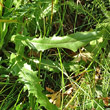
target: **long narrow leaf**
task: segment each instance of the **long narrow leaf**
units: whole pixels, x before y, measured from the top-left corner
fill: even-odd
[[[20,44],[17,42],[22,42],[20,43],[26,46],[29,46],[30,47],[31,45],[31,49],[33,47],[37,49],[39,51],[43,51],[47,49],[54,48],[66,48],[71,50],[75,52],[76,51],[83,46],[87,45],[90,41],[98,39],[100,36],[99,37],[99,32],[95,32],[97,31],[93,32],[78,32],[74,34],[66,35],[68,36],[59,37],[41,38],[33,38],[20,35],[16,35],[12,36],[12,39],[11,40],[17,44]],[[17,47],[19,47],[18,45]]]

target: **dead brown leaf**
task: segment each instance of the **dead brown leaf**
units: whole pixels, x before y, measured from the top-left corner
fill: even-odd
[[[58,107],[60,107],[61,103],[61,93],[59,92],[55,92],[57,93],[49,94],[45,95],[51,99],[49,100],[51,104],[52,103],[54,104]]]
[[[50,88],[46,87],[46,90],[51,93],[52,93],[56,92]]]
[[[75,56],[75,60],[76,62],[80,62],[81,60],[81,59],[87,63],[87,61],[91,61],[92,57],[92,54],[88,52],[81,52]]]
[[[105,104],[106,107],[110,106],[108,105],[109,103],[110,97],[102,97],[97,99],[102,99],[104,104]]]
[[[55,101],[55,105],[58,107],[60,107],[61,103],[61,95],[60,92],[57,96],[57,97]]]
[[[70,88],[63,94],[68,95],[72,94],[73,90],[73,87]]]
[[[106,105],[104,106],[108,106],[109,101],[110,97],[106,97],[104,98],[103,99],[103,103]]]

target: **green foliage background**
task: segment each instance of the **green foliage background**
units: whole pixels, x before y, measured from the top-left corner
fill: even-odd
[[[45,109],[50,110],[59,110],[57,109],[66,110],[66,109],[71,110],[70,105],[75,106],[75,110],[83,110],[96,108],[98,110],[104,110],[105,105],[104,101],[103,97],[109,97],[110,92],[109,81],[110,83],[109,72],[109,59],[110,55],[109,51],[110,29],[110,18],[109,6],[110,2],[101,0],[86,1],[60,0],[28,0],[0,0],[0,75],[1,79],[0,83],[2,86],[0,87],[1,91],[0,96],[0,109],[4,110],[8,109],[13,110],[22,110],[24,109],[41,110]],[[62,106],[58,107],[54,104],[50,103],[48,98],[46,97],[47,91],[44,89],[48,86],[56,91],[60,91],[62,95],[61,98],[61,105]],[[70,83],[73,88],[73,82],[76,87],[72,94],[70,98],[68,94],[65,98],[63,95],[67,91],[66,84]],[[96,82],[95,76],[96,71],[96,67],[100,67],[101,72],[103,79]],[[79,82],[73,77],[87,71]],[[84,46],[85,51],[80,50]],[[90,56],[86,56],[88,52]],[[87,60],[91,57],[91,60]]]

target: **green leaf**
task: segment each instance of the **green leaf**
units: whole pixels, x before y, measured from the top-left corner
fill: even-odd
[[[18,74],[21,70],[22,66],[23,68],[24,62],[22,59],[22,57],[13,53],[12,53],[10,57],[10,64],[11,70],[13,75],[17,75],[18,77]]]
[[[10,57],[11,68],[13,75],[18,75],[20,77],[19,80],[24,83],[25,87],[24,85],[24,90],[28,90],[29,91],[29,95],[32,94],[37,98],[38,103],[40,103],[40,106],[44,106],[47,110],[57,110],[57,107],[50,103],[48,99],[45,95],[45,94],[42,93],[43,88],[41,87],[40,82],[41,81],[37,76],[37,72],[32,70],[30,65],[29,65],[22,60],[22,57],[13,53],[12,53]]]
[[[6,34],[8,30],[8,24],[4,23],[3,23],[0,21],[0,48],[1,50],[4,43],[4,40],[6,36]],[[6,8],[10,8],[12,1],[13,0],[10,0],[10,2],[9,4],[9,0],[6,0],[5,2],[2,0],[0,2],[0,20],[2,20],[1,18],[5,15],[4,14],[8,12],[10,10]],[[5,7],[4,9],[3,11],[3,7]],[[1,5],[4,4],[4,6]],[[8,7],[7,5],[8,3]]]
[[[87,45],[90,41],[98,39],[100,37],[99,32],[93,31],[95,32],[78,32],[74,34],[67,35],[62,37],[55,37],[45,38],[47,37],[43,38],[33,38],[20,35],[16,35],[12,36],[12,39],[11,40],[17,44],[19,44],[15,46],[20,47],[18,46],[21,42],[22,46],[24,43],[24,45],[35,49],[35,48],[39,51],[43,51],[47,49],[54,48],[66,48],[71,50],[75,52],[76,51],[83,46]]]
[[[37,71],[33,71],[31,68],[31,66],[26,63],[25,63],[23,67],[22,66],[20,73],[19,71],[19,76],[21,79],[21,81],[23,81],[25,85],[25,88],[27,88],[29,92],[30,95],[32,93],[36,98],[37,96],[37,101],[39,102],[41,106],[43,106],[48,110],[58,110],[57,107],[50,103],[48,99],[42,92],[43,89],[40,84],[40,79],[37,77],[36,72]]]

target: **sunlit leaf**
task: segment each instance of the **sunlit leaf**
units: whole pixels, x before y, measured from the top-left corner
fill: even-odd
[[[48,99],[42,92],[43,88],[41,86],[39,82],[40,82],[40,79],[37,77],[36,72],[37,71],[33,71],[31,68],[31,66],[25,63],[21,69],[20,73],[19,71],[19,76],[21,80],[25,85],[25,89],[28,89],[30,95],[32,93],[37,99],[37,101],[41,104],[39,105],[43,106],[48,110],[57,110],[57,107],[50,103]]]
[[[45,38],[47,37],[43,38],[32,38],[24,36],[19,35],[15,35],[11,37],[13,38],[11,40],[17,44],[21,43],[32,48],[36,48],[39,51],[43,51],[47,49],[54,48],[66,48],[71,50],[75,52],[76,51],[83,46],[87,45],[89,42],[100,37],[99,35],[98,37],[98,32],[76,32],[78,33],[68,35],[61,37],[55,37]]]

